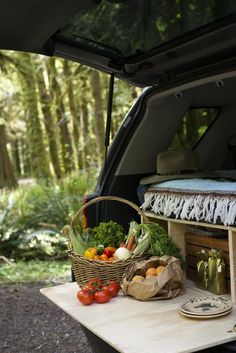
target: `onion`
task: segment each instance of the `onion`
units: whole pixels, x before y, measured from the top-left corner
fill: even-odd
[[[130,256],[131,258],[131,251],[126,248],[122,247],[119,248],[115,251],[114,256],[117,260],[125,260],[129,258]]]

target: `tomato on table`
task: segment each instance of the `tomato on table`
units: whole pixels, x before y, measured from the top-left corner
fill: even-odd
[[[116,289],[117,294],[119,292],[120,288],[120,283],[119,282],[114,280],[110,280],[109,282],[109,286],[111,286],[115,291]]]
[[[102,290],[95,292],[94,297],[95,297],[95,301],[98,303],[105,303],[109,301],[111,297],[110,297],[109,293],[105,290]]]
[[[97,290],[101,289],[103,285],[103,281],[99,278],[97,277],[93,277],[95,278],[91,278],[88,282],[87,285],[91,285]]]
[[[89,293],[91,292],[84,289],[78,291],[77,296],[78,300],[84,305],[89,305],[93,303],[95,298],[93,293]]]
[[[119,290],[116,284],[114,283],[109,284],[109,282],[107,285],[103,286],[103,290],[105,290],[109,292],[111,297],[113,297],[117,296]]]
[[[88,292],[92,293],[93,295],[97,289],[98,290],[98,288],[97,288],[93,285],[88,283],[88,284],[85,285],[82,289],[87,291]]]

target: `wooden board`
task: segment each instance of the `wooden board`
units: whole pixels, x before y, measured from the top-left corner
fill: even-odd
[[[70,283],[59,286],[41,289],[41,292],[54,303],[93,333],[106,342],[120,353],[181,353],[194,352],[199,350],[235,340],[236,338],[236,332],[229,333],[235,323],[236,308],[228,315],[209,320],[193,319],[182,316],[178,311],[179,306],[191,297],[202,296],[208,295],[209,293],[193,287],[190,285],[184,294],[173,299],[156,301],[143,302],[126,297],[121,294],[106,304],[93,304],[89,306],[84,306],[78,302],[76,295],[78,288],[77,283]]]

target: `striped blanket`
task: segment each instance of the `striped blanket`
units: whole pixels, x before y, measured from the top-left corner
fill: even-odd
[[[236,182],[224,180],[202,179],[182,179],[180,180],[174,180],[153,184],[148,188],[144,196],[144,201],[141,207],[144,210],[149,210],[159,215],[185,220],[201,221],[216,224],[223,224],[227,226],[236,224]]]

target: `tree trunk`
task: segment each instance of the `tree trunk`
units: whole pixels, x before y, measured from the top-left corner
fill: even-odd
[[[97,141],[99,162],[100,166],[103,162],[105,149],[104,146],[104,119],[103,114],[102,97],[102,93],[101,95],[102,90],[101,85],[99,72],[95,70],[91,70],[91,79],[92,93],[94,101],[94,124],[96,137]]]
[[[19,152],[21,167],[21,175],[24,176],[31,176],[30,157],[29,153],[28,140],[26,142],[26,139],[20,139],[18,143]]]
[[[16,137],[13,142],[13,157],[15,169],[17,176],[21,176],[22,174],[20,162],[19,145],[19,141]]]
[[[35,74],[34,69],[32,63],[32,57],[28,54],[22,54],[21,57],[22,60],[21,65],[24,65],[24,73],[21,72],[20,80],[22,87],[23,96],[25,108],[25,111],[27,115],[27,133],[29,152],[30,159],[31,175],[36,178],[46,178],[50,177],[49,161],[47,156],[43,138],[43,133],[39,116],[38,109],[38,100],[36,88]]]
[[[68,127],[68,120],[65,114],[64,104],[63,103],[61,91],[59,84],[57,80],[57,72],[55,64],[55,58],[50,58],[48,68],[48,73],[50,80],[51,85],[51,89],[53,93],[53,97],[56,117],[59,128],[60,141],[61,147],[61,153],[63,164],[63,168],[66,173],[70,172],[74,169],[72,144]]]
[[[65,78],[65,82],[67,86],[67,90],[69,103],[70,112],[72,117],[73,131],[73,136],[77,162],[77,167],[79,167],[80,160],[79,159],[79,146],[80,138],[78,122],[78,112],[76,106],[74,94],[73,84],[72,77],[71,69],[69,65],[68,61],[64,60],[63,65],[64,74]]]
[[[12,165],[9,156],[7,148],[7,142],[5,132],[5,128],[3,119],[0,119],[0,188],[5,187],[12,187],[16,185],[16,181],[14,175]]]
[[[89,161],[90,157],[90,151],[91,149],[89,147],[90,144],[89,135],[88,110],[86,98],[85,100],[84,96],[81,100],[81,125],[83,136],[82,145],[83,143],[83,153],[81,153],[81,156],[83,156],[82,163],[82,164],[86,171],[87,170],[88,170],[90,165]]]
[[[54,172],[57,178],[61,178],[61,172],[59,156],[58,152],[57,137],[55,132],[56,128],[51,110],[51,98],[49,93],[48,93],[44,78],[44,71],[42,65],[38,64],[37,77],[37,82],[39,90],[39,94],[42,112],[43,114],[45,128],[47,135],[48,139],[49,149],[51,160],[53,166]]]

